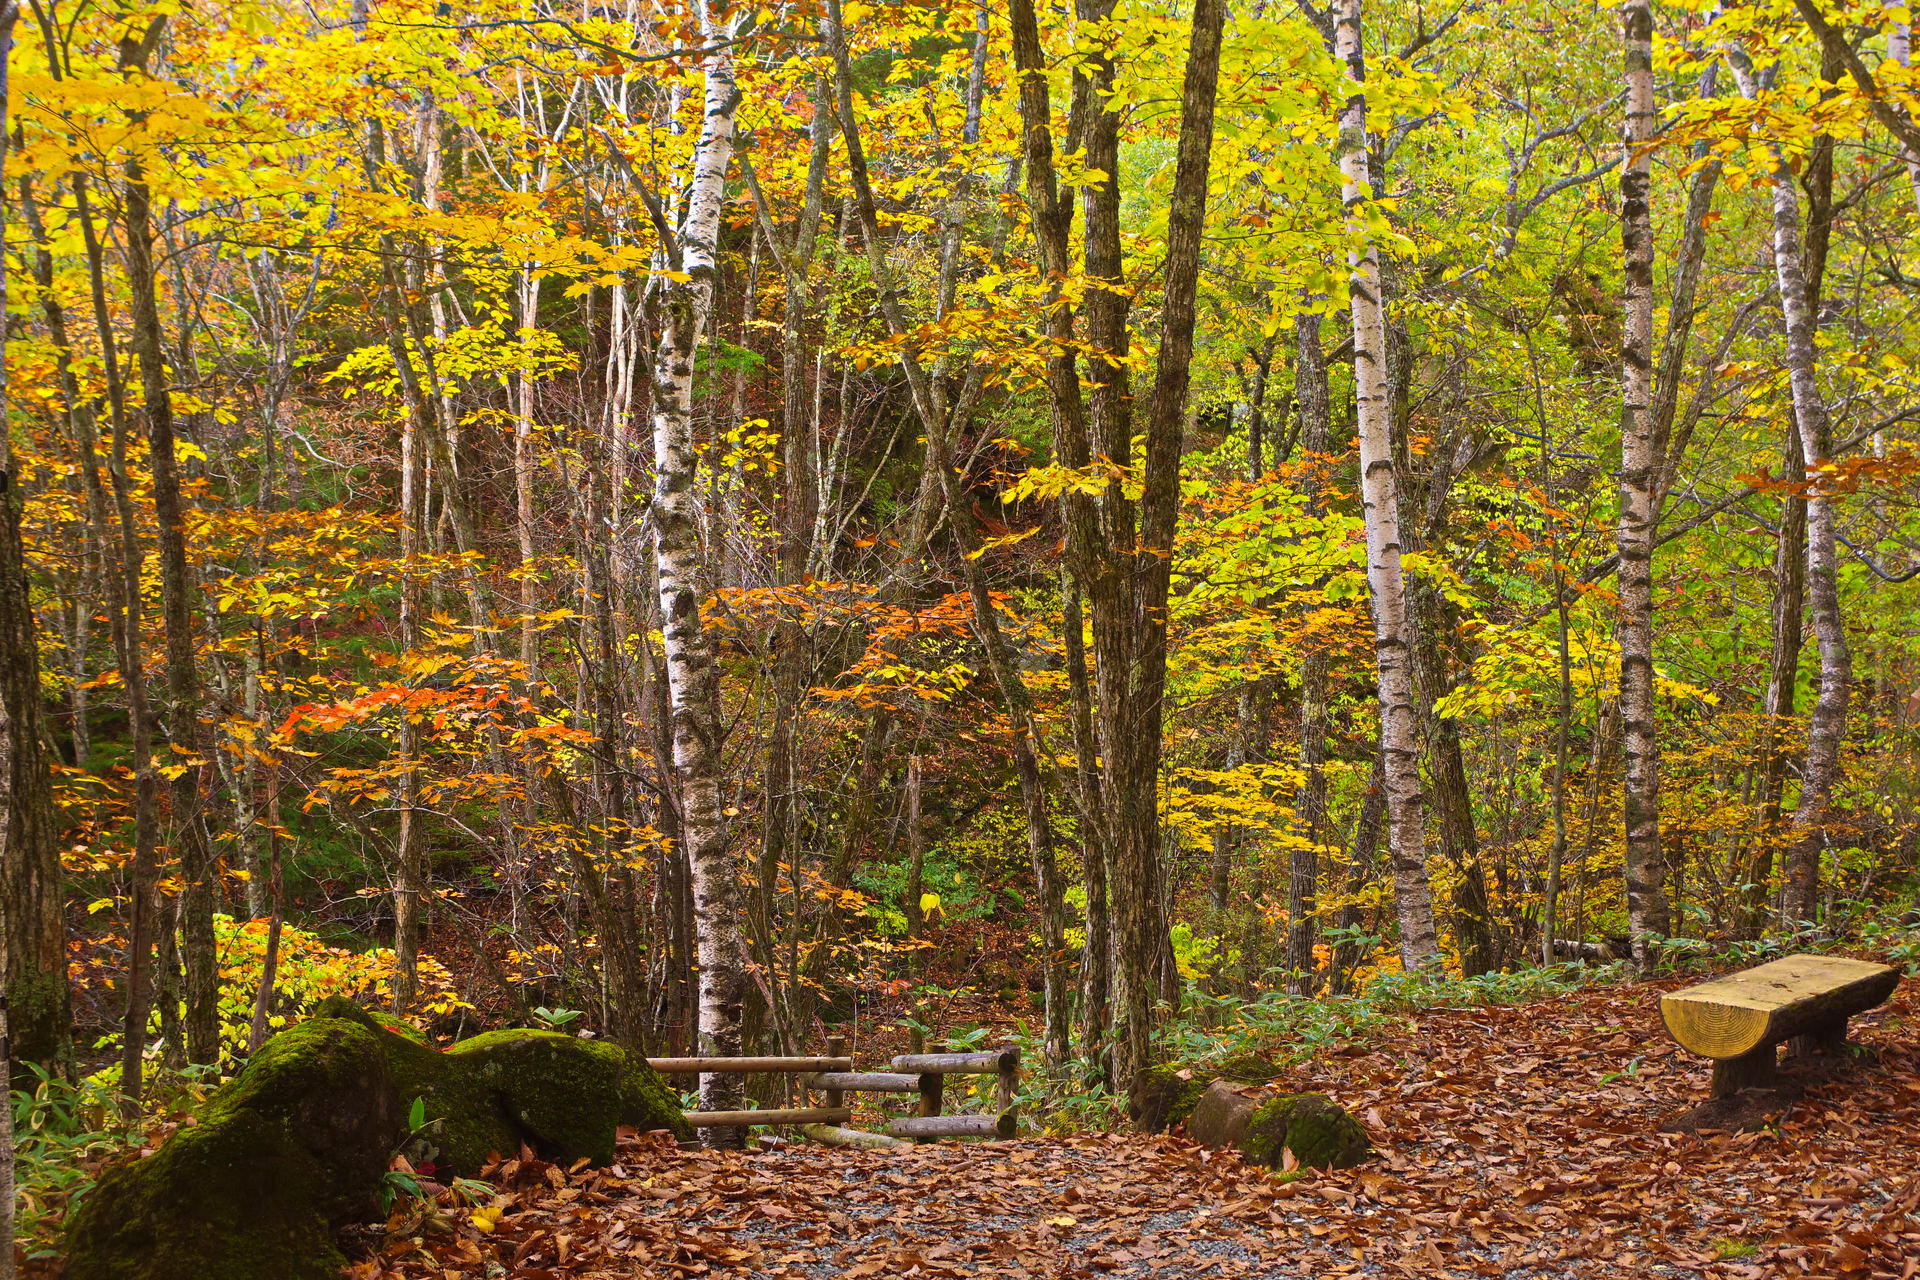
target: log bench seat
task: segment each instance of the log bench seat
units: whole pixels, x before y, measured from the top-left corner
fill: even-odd
[[[1662,996],[1660,1008],[1667,1031],[1683,1048],[1713,1060],[1712,1096],[1729,1097],[1746,1088],[1765,1087],[1774,1081],[1778,1044],[1789,1041],[1794,1055],[1836,1051],[1845,1043],[1848,1018],[1886,1002],[1898,984],[1901,973],[1890,966],[1840,957],[1797,954]]]

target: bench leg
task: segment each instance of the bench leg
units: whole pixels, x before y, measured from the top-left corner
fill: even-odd
[[[1717,1098],[1733,1096],[1744,1089],[1769,1087],[1775,1082],[1777,1061],[1776,1046],[1767,1045],[1739,1057],[1714,1060],[1710,1095]]]
[[[1792,1038],[1788,1043],[1788,1056],[1797,1057],[1819,1055],[1843,1054],[1847,1040],[1847,1020],[1841,1017],[1804,1035]]]

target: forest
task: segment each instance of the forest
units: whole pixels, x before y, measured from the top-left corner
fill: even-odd
[[[1678,981],[1799,953],[1920,967],[1920,262],[1920,103],[1905,5],[1874,0],[995,0],[951,8],[915,0],[308,0],[3,0],[0,591],[4,983],[20,1262],[59,1271],[62,1229],[106,1168],[159,1142],[303,1021],[359,1015],[444,1051],[518,1027],[664,1060],[1019,1049],[1021,1117],[1071,1164],[1140,1109],[1142,1081],[1257,1056],[1278,1074],[1332,1052],[1320,1080],[1350,1110],[1412,1106],[1341,1053],[1404,1051],[1472,1073],[1483,1033],[1543,1071],[1534,1009],[1558,1009],[1632,1076]],[[792,1104],[778,1077],[662,1069],[685,1115]],[[1848,1235],[1863,1274],[1911,1275],[1920,1224],[1883,1252]],[[746,1127],[704,1129],[708,1180],[742,1176]],[[386,1206],[447,1191],[396,1155]],[[366,1277],[426,1262],[346,1249]]]

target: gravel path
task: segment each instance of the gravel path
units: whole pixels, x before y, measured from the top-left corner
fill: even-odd
[[[397,1280],[582,1280],[703,1276],[803,1280],[837,1277],[1494,1277],[1523,1280],[1617,1277],[1835,1277],[1916,1280],[1920,1266],[1920,1002],[1913,982],[1890,1006],[1855,1021],[1865,1053],[1756,1133],[1659,1134],[1660,1124],[1704,1097],[1707,1070],[1661,1040],[1648,987],[1590,992],[1535,1006],[1424,1013],[1400,1034],[1335,1052],[1286,1083],[1324,1090],[1367,1122],[1380,1156],[1360,1169],[1287,1181],[1176,1137],[1101,1135],[867,1152],[799,1144],[748,1153],[681,1152],[661,1135],[626,1143],[614,1168],[567,1171],[524,1159],[496,1174],[516,1199],[486,1236],[462,1221],[403,1228],[355,1274]]]

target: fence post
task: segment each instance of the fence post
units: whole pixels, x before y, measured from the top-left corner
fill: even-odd
[[[841,1035],[828,1035],[825,1040],[828,1057],[837,1058],[845,1056],[846,1038]],[[825,1089],[824,1094],[826,1108],[839,1108],[843,1106],[844,1091],[836,1089]]]
[[[918,1114],[923,1117],[940,1115],[942,1110],[944,1075],[939,1073],[922,1073],[919,1078],[919,1103]]]

